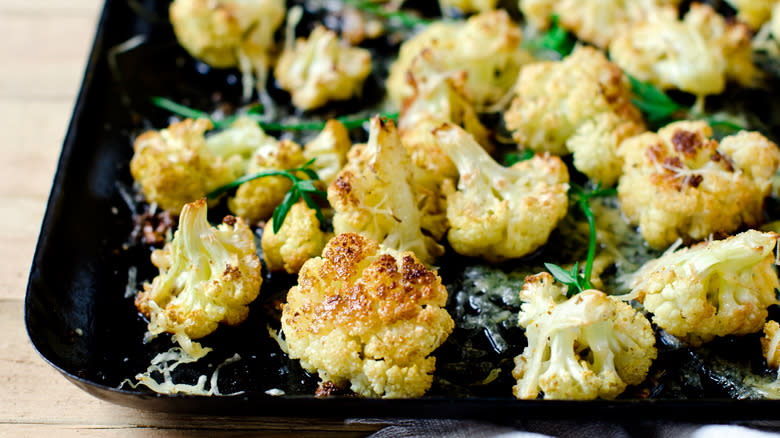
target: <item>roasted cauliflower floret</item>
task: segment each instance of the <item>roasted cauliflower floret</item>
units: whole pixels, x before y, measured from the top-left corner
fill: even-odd
[[[134,145],[134,155],[130,163],[131,173],[147,200],[172,213],[178,213],[185,204],[201,198],[213,190],[232,181],[241,175],[245,164],[242,155],[245,151],[237,146],[229,145],[210,148],[207,144],[204,134],[213,124],[207,119],[192,120],[188,119],[158,131],[148,131],[137,138]]]
[[[425,263],[432,263],[435,258],[443,253],[443,248],[433,239],[422,232],[422,218],[416,202],[417,197],[413,187],[414,168],[391,120],[384,121],[377,116],[371,119],[369,142],[365,147],[355,147],[346,166],[328,189],[328,199],[335,212],[332,225],[336,234],[355,232],[381,242],[383,246],[402,251],[411,251]]]
[[[308,110],[323,106],[329,101],[344,100],[360,95],[364,82],[371,70],[371,53],[365,49],[345,46],[340,43],[337,35],[321,25],[313,30],[308,39],[299,38],[293,46],[286,47],[279,59],[275,71],[275,76],[280,87],[291,93],[293,104],[300,109]]]
[[[618,145],[624,139],[644,131],[641,113],[631,102],[630,84],[618,66],[608,61],[602,52],[590,47],[577,47],[573,53],[561,61],[540,62],[527,65],[522,68],[515,88],[516,96],[509,111],[504,114],[507,129],[513,131],[513,137],[521,146],[536,151],[548,151],[557,155],[574,154],[574,166],[589,177],[606,185],[613,185],[621,174],[622,163],[617,154]]]
[[[550,26],[552,15],[557,16],[562,27],[572,32],[580,39],[603,49],[607,48],[618,32],[646,18],[665,6],[677,6],[681,0],[523,0],[519,0],[519,6],[524,16],[531,24],[540,29],[545,29]]]
[[[448,294],[437,274],[425,268],[411,252],[396,252],[358,234],[347,233],[335,236],[327,245],[321,256],[307,261],[300,270],[298,284],[289,291],[281,320],[290,358],[299,359],[303,368],[319,375],[322,382],[331,382],[340,388],[349,385],[354,392],[367,397],[397,398],[422,396],[431,385],[435,368],[435,358],[430,354],[446,340],[455,325],[444,307]]]
[[[779,2],[776,0],[726,0],[738,13],[737,18],[748,25],[752,29],[757,30],[765,23],[769,21],[772,17],[772,13],[773,7]]]
[[[696,346],[708,342],[717,336],[749,334],[760,330],[768,316],[767,307],[777,303],[774,290],[780,286],[774,266],[778,234],[750,230],[724,240],[702,243],[693,247],[667,253],[657,259],[649,261],[633,275],[630,281],[633,296],[654,314],[653,321],[668,332]]]
[[[260,78],[264,78],[273,61],[275,48],[274,34],[285,18],[285,0],[174,0],[170,6],[169,13],[175,34],[181,45],[193,56],[214,67],[220,68],[237,67],[245,74],[256,72]]]
[[[630,27],[618,34],[609,47],[610,58],[625,71],[643,82],[649,82],[662,89],[676,88],[700,96],[719,94],[724,90],[727,80],[733,80],[744,86],[755,85],[761,74],[752,61],[751,32],[743,23],[728,22],[708,5],[694,3],[682,21],[678,19],[675,10],[649,16],[647,20]]]
[[[303,149],[303,156],[306,161],[313,159],[316,161],[309,167],[316,171],[321,181],[328,185],[332,183],[336,178],[339,172],[347,161],[347,155],[352,145],[347,129],[342,123],[334,119],[327,122],[324,128],[316,138],[305,145]]]
[[[664,248],[679,238],[688,241],[702,240],[714,232],[731,233],[744,224],[751,226],[761,222],[763,202],[771,190],[771,178],[780,162],[780,153],[777,146],[758,133],[745,131],[726,137],[720,143],[710,138],[713,131],[705,121],[683,121],[670,124],[655,133],[649,132],[630,138],[621,144],[618,153],[624,160],[624,173],[618,184],[618,194],[622,211],[633,224],[638,224],[642,235],[654,248]]]
[[[497,6],[498,0],[439,0],[439,6],[442,11],[453,11],[461,13],[459,14],[480,13],[496,10]]]
[[[407,73],[414,58],[425,49],[435,52],[444,63],[446,70],[463,70],[467,72],[466,87],[477,108],[484,108],[501,100],[510,90],[517,76],[520,66],[532,59],[531,55],[521,47],[522,37],[521,29],[510,18],[504,9],[475,15],[464,22],[437,22],[428,26],[425,30],[408,40],[401,46],[398,58],[392,66],[387,81],[387,91],[392,101],[399,107],[406,98],[414,94],[413,88],[407,83]]]
[[[269,176],[252,180],[243,184],[238,188],[234,197],[228,199],[228,207],[232,213],[246,219],[252,223],[269,219],[275,208],[281,203],[292,184],[290,180],[282,176]],[[305,163],[301,147],[289,139],[278,141],[272,137],[267,137],[256,150],[247,167],[246,174],[249,175],[264,171],[284,170],[298,167]]]
[[[597,290],[587,290],[567,299],[565,287],[555,285],[552,276],[546,272],[527,277],[520,294],[523,303],[519,315],[519,324],[526,329],[525,334],[529,344],[516,358],[513,376],[518,380],[512,391],[518,399],[536,399],[541,393],[545,399],[613,399],[623,392],[628,385],[637,385],[643,381],[657,353],[654,334],[649,321],[628,304]]]
[[[457,191],[448,183],[444,189],[447,196],[447,216],[451,227],[448,233],[448,241],[456,252],[463,255],[478,256],[492,262],[521,257],[530,253],[545,243],[550,233],[567,212],[568,202],[567,194],[569,177],[565,164],[557,157],[539,155],[506,168],[496,163],[470,135],[455,125],[445,124],[434,131],[440,145],[457,166],[460,174]]]
[[[293,205],[287,215],[277,234],[273,232],[273,220],[269,221],[264,228],[261,240],[264,258],[269,271],[279,271],[283,270],[291,274],[297,273],[306,261],[321,254],[324,247],[333,234],[321,231],[321,225],[316,216],[316,212],[302,201]]]
[[[240,218],[226,217],[222,224],[214,228],[207,222],[207,207],[204,199],[183,206],[178,227],[171,242],[167,243],[163,249],[154,251],[151,257],[152,262],[160,271],[151,284],[145,283],[135,299],[136,308],[149,319],[148,334],[152,337],[164,332],[172,333],[185,352],[196,357],[205,353],[199,344],[190,341],[206,336],[216,330],[219,324],[238,325],[246,319],[249,311],[248,305],[257,297],[262,283],[260,260],[256,254],[253,233]]]
[[[780,324],[775,321],[767,321],[763,328],[764,337],[761,338],[762,352],[766,360],[768,366],[775,369],[780,369]]]

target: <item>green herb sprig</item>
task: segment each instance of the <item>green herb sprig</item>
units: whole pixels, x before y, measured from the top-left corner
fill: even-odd
[[[210,114],[178,103],[166,98],[160,97],[152,97],[151,101],[154,105],[167,110],[179,116],[189,118],[206,118],[212,121],[215,128],[220,129],[228,128],[238,118],[242,116],[248,117],[258,123],[259,126],[265,130],[278,131],[314,131],[323,130],[327,122],[323,121],[305,122],[301,123],[289,124],[270,122],[263,119],[262,112],[262,104],[251,108],[246,113],[234,115],[221,120],[216,120],[212,118]],[[340,117],[336,118],[348,129],[358,128],[371,119],[367,117]],[[380,116],[389,119],[398,120],[398,113],[381,113]]]
[[[408,27],[423,26],[431,24],[433,20],[423,18],[401,11],[393,11],[389,10],[384,7],[370,1],[364,0],[344,0],[344,4],[351,6],[355,8],[387,19],[396,20],[404,26]]]
[[[580,186],[573,183],[569,192],[575,196],[576,201],[580,207],[589,225],[589,243],[584,273],[580,273],[578,262],[575,263],[571,271],[567,271],[558,265],[550,263],[545,263],[545,266],[556,280],[568,286],[567,297],[570,297],[580,292],[592,288],[590,281],[597,242],[596,237],[595,217],[590,206],[590,199],[597,197],[607,197],[616,195],[617,191],[613,188],[602,188],[599,182],[596,187],[591,191],[587,192]]]
[[[292,182],[292,186],[285,195],[282,202],[273,210],[273,233],[278,233],[288,213],[294,204],[303,199],[307,206],[315,211],[316,217],[324,225],[325,219],[320,207],[315,197],[327,202],[327,194],[316,187],[315,182],[320,180],[319,175],[310,167],[317,158],[313,158],[300,167],[291,169],[275,171],[264,171],[242,177],[209,193],[206,197],[213,199],[245,183],[262,177],[279,176],[287,178]],[[304,174],[308,179],[301,178],[299,174]]]
[[[535,155],[533,151],[527,149],[519,153],[514,152],[505,154],[503,159],[503,163],[505,167],[509,167],[519,162],[524,161],[531,159]]]
[[[540,45],[544,48],[557,52],[562,57],[566,57],[572,52],[576,44],[576,38],[563,28],[560,26],[559,17],[556,15],[551,15],[551,21],[552,23],[550,28],[542,37]]]

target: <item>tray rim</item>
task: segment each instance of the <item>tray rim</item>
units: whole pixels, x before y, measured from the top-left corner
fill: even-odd
[[[590,418],[597,413],[599,420],[616,419],[660,419],[715,423],[731,420],[769,420],[780,419],[780,400],[703,399],[699,400],[642,399],[576,401],[566,400],[516,400],[510,397],[458,398],[427,396],[415,399],[372,399],[344,396],[317,398],[310,396],[276,397],[256,392],[236,395],[203,397],[177,394],[171,395],[131,391],[108,386],[70,373],[58,365],[41,351],[30,330],[32,283],[39,260],[45,256],[44,248],[63,188],[62,182],[79,134],[78,125],[87,105],[87,100],[103,48],[106,28],[115,0],[105,0],[100,15],[78,93],[58,161],[41,226],[28,278],[24,302],[25,329],[28,339],[39,356],[77,387],[95,397],[118,405],[150,411],[207,415],[223,415],[301,417],[300,412],[306,412],[305,418],[353,418],[357,417],[390,418],[459,418],[492,419],[507,421],[525,418],[563,419]],[[718,414],[718,420],[713,420],[713,414]]]

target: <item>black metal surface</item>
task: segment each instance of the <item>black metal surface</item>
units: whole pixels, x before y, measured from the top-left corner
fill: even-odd
[[[217,348],[199,364],[178,374],[176,378],[193,381],[200,374],[210,373],[216,365],[237,352],[243,359],[220,370],[220,390],[224,393],[243,391],[238,395],[213,397],[162,396],[143,389],[117,389],[123,381],[146,369],[152,357],[172,346],[165,336],[145,345],[142,341],[146,325],[125,293],[129,266],[139,265],[139,282],[155,275],[148,261],[149,247],[138,246],[123,247],[132,228],[131,207],[122,199],[121,188],[132,185],[127,167],[132,154],[132,135],[152,119],[162,124],[168,115],[146,103],[149,96],[163,95],[200,108],[213,107],[215,100],[237,103],[241,88],[235,73],[206,71],[177,47],[165,19],[166,2],[107,0],[59,163],[32,266],[25,304],[25,319],[30,339],[43,358],[81,389],[113,403],[155,411],[276,416],[347,417],[462,417],[503,419],[534,418],[655,418],[716,421],[732,418],[771,419],[776,417],[779,401],[706,400],[630,400],[577,402],[515,401],[503,375],[501,382],[469,396],[459,397],[435,387],[427,397],[411,400],[370,400],[344,396],[316,399],[312,396],[318,380],[302,371],[296,361],[289,361],[267,333],[267,326],[278,326],[276,305],[293,279],[284,276],[267,279],[259,300],[251,306],[250,318],[238,328],[223,327],[202,342]],[[109,59],[111,49],[137,35],[145,35],[147,43]],[[286,396],[272,397],[264,392],[275,387],[286,391]]]

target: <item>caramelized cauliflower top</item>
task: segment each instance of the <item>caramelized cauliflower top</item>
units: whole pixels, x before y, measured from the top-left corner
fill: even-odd
[[[413,89],[407,82],[407,73],[414,58],[426,48],[437,53],[443,61],[447,70],[463,70],[467,72],[466,87],[478,108],[483,108],[499,101],[509,92],[517,76],[520,66],[533,58],[521,47],[522,33],[518,25],[513,22],[505,10],[497,10],[476,15],[463,22],[437,22],[430,25],[422,32],[403,43],[400,49],[398,58],[392,66],[387,81],[388,95],[395,104],[400,107],[405,98],[413,94]]]
[[[421,213],[417,204],[414,183],[414,168],[391,120],[384,121],[377,116],[371,119],[369,143],[364,147],[355,147],[346,166],[328,189],[328,199],[334,210],[333,226],[335,233],[356,232],[378,241],[388,248],[404,251],[413,251],[417,257],[425,263],[430,263],[444,251],[431,237],[423,234]]]
[[[327,245],[321,256],[307,261],[300,270],[298,284],[289,290],[281,321],[291,359],[300,359],[303,368],[319,375],[321,380],[342,387],[348,384],[354,392],[367,397],[397,398],[422,396],[431,385],[436,361],[430,354],[446,340],[455,325],[444,307],[448,294],[437,274],[425,268],[411,252],[396,252],[358,234],[347,233],[335,236]]]
[[[273,232],[273,219],[265,225],[261,241],[264,259],[269,271],[279,271],[283,270],[291,274],[297,273],[305,262],[311,258],[319,256],[332,234],[324,232],[314,210],[308,207],[304,202],[300,201],[291,207],[278,233]]]
[[[590,177],[607,185],[614,184],[620,175],[622,164],[617,154],[618,145],[624,139],[645,130],[641,114],[631,102],[630,84],[618,66],[608,61],[603,53],[594,48],[581,46],[563,60],[528,64],[522,68],[515,87],[516,95],[511,107],[504,115],[507,128],[513,132],[513,137],[520,145],[535,151],[547,151],[561,156],[573,152],[575,167]]]
[[[522,354],[516,357],[513,375],[518,381],[512,390],[518,399],[536,399],[541,393],[545,399],[591,399],[600,398],[613,399],[625,390],[626,386],[639,384],[644,380],[653,361],[656,357],[655,338],[650,322],[628,304],[596,290],[587,290],[567,299],[565,287],[555,285],[552,276],[546,272],[527,277],[520,294],[523,303],[519,316],[519,324],[524,328],[528,343]]]
[[[749,334],[760,330],[766,320],[768,306],[778,303],[774,290],[780,286],[774,266],[775,258],[775,249],[779,235],[751,230],[724,240],[703,243],[690,248],[667,253],[657,259],[647,262],[631,279],[632,296],[643,303],[646,309],[654,314],[653,321],[668,332],[695,346],[711,340],[717,336]]]
[[[624,160],[624,173],[618,184],[618,193],[622,211],[633,224],[638,224],[642,235],[654,248],[664,248],[679,238],[689,241],[703,239],[715,232],[731,233],[744,224],[755,225],[762,221],[762,205],[771,188],[771,178],[780,163],[780,153],[776,145],[758,133],[745,131],[724,138],[721,142],[711,139],[712,131],[709,125],[702,121],[683,121],[670,124],[655,133],[648,132],[624,141],[617,152]]]
[[[649,82],[662,89],[676,88],[700,96],[718,94],[723,91],[727,80],[733,80],[744,86],[755,85],[761,74],[752,61],[751,32],[743,23],[729,22],[707,5],[694,3],[683,19],[678,21],[676,10],[672,9],[648,16],[646,20],[622,31],[610,44],[609,51],[611,59],[628,73],[644,82]]]
[[[360,94],[365,80],[371,70],[371,53],[365,49],[341,45],[336,34],[319,25],[313,30],[308,39],[299,38],[293,46],[285,48],[275,69],[275,77],[281,88],[291,93],[293,103],[296,107],[306,110],[314,109],[334,100],[345,100]]]
[[[137,294],[135,304],[138,310],[149,318],[148,333],[152,337],[164,332],[172,333],[185,352],[195,357],[205,354],[200,345],[191,341],[205,336],[215,331],[219,324],[237,325],[245,320],[249,311],[248,305],[258,296],[262,281],[260,261],[255,252],[254,234],[240,218],[226,217],[222,224],[215,228],[208,223],[206,202],[202,199],[183,207],[178,228],[171,242],[167,243],[163,249],[152,252],[152,262],[161,272],[151,283],[144,283],[142,291]]]
[[[677,6],[681,0],[529,0],[519,0],[519,6],[524,16],[531,24],[540,29],[545,29],[550,25],[552,16],[556,14],[562,27],[572,32],[580,39],[603,49],[607,48],[609,44],[619,32],[642,20],[664,6]]]
[[[444,124],[433,132],[440,145],[458,167],[460,176],[457,191],[448,183],[444,189],[447,196],[447,216],[451,227],[448,233],[448,241],[458,254],[481,257],[492,262],[521,257],[530,253],[546,242],[550,233],[565,215],[568,207],[567,195],[569,176],[565,164],[557,157],[539,155],[506,168],[496,163],[474,139],[471,135],[455,125]]]
[[[137,138],[134,145],[134,154],[130,164],[131,173],[147,200],[172,213],[178,213],[185,204],[201,198],[213,190],[232,181],[241,175],[245,164],[239,149],[231,147],[209,148],[203,133],[213,127],[208,119],[186,120],[170,125],[167,129],[146,132]]]

